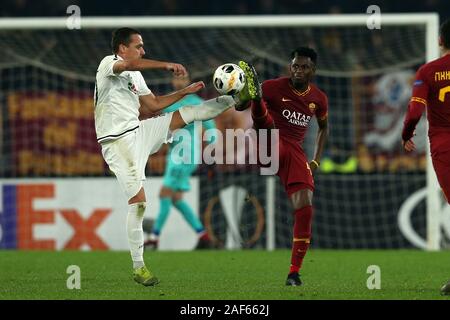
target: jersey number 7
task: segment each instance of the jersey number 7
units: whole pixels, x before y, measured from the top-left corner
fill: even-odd
[[[450,91],[450,86],[448,86],[441,88],[439,91],[439,100],[442,102],[444,102],[446,93],[449,93]]]

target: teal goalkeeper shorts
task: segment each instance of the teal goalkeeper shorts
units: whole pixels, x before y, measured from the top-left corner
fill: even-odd
[[[198,164],[173,164],[172,162],[168,162],[166,168],[163,180],[163,185],[166,187],[171,189],[175,191],[189,191],[191,187],[190,184],[190,178],[196,169]]]

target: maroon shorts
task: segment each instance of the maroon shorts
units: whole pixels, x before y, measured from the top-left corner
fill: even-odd
[[[439,183],[446,197],[448,202],[450,203],[450,151],[448,152],[440,153],[433,155],[432,160],[434,169]]]
[[[289,197],[296,192],[303,189],[308,189],[314,192],[314,181],[307,157],[298,142],[284,139],[280,135],[279,140],[279,168],[277,173]],[[253,118],[255,129],[266,129],[275,127],[272,117],[269,115],[257,119]],[[271,146],[270,143],[264,146],[266,154],[271,154],[270,150]],[[260,146],[259,141],[258,143],[258,149]],[[261,165],[261,164],[258,160],[258,164]]]
[[[279,169],[277,174],[279,177],[288,195],[289,196],[298,191],[304,189],[308,189],[314,192],[314,181],[312,173],[310,169],[308,160],[299,143],[280,138],[279,143]]]
[[[439,183],[446,197],[448,202],[450,203],[450,133],[446,133],[434,133],[430,135],[431,147],[431,156],[434,169]]]

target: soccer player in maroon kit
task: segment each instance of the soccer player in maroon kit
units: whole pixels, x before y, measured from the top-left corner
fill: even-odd
[[[322,152],[328,133],[328,122],[327,117],[328,105],[327,96],[316,86],[310,82],[315,74],[317,55],[313,48],[301,47],[292,52],[290,66],[290,77],[283,77],[269,80],[262,82],[262,99],[251,101],[252,118],[256,129],[279,129],[279,169],[277,173],[289,197],[294,210],[294,218],[293,237],[290,270],[286,282],[287,286],[298,286],[302,284],[299,273],[305,255],[309,247],[311,236],[311,226],[313,213],[312,200],[314,188],[313,171],[319,167]],[[313,160],[309,162],[302,148],[303,140],[310,122],[314,115],[317,119],[319,128]],[[244,62],[240,62],[241,68],[253,68]],[[237,111],[248,106],[242,107],[236,106]]]
[[[431,156],[434,168],[440,185],[448,201],[450,201],[450,19],[441,25],[439,41],[443,53],[442,57],[426,64],[420,67],[416,74],[416,78],[413,85],[413,90],[412,97],[409,104],[407,113],[405,117],[402,135],[404,149],[409,152],[415,150],[415,145],[412,139],[417,124],[426,108],[429,125],[429,129],[428,133],[430,141]]]
[[[450,203],[450,20],[446,20],[440,27],[439,43],[442,51],[442,57],[421,66],[417,72],[413,87],[412,97],[409,104],[407,113],[405,117],[402,137],[404,149],[408,152],[415,150],[415,145],[412,139],[417,124],[426,108],[429,125],[428,136],[429,134],[431,155],[433,166],[439,183],[448,202]],[[450,294],[450,280],[441,290],[443,294]]]

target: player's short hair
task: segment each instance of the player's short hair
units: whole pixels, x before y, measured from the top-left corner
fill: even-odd
[[[292,51],[291,55],[291,59],[293,59],[298,56],[309,57],[314,64],[318,63],[317,62],[317,54],[315,50],[309,47],[299,47]]]
[[[131,36],[134,34],[139,34],[140,36],[140,32],[135,29],[124,27],[125,28],[120,28],[113,31],[112,35],[111,46],[113,53],[118,53],[120,44],[126,45],[127,46],[130,44],[131,40]]]
[[[450,19],[448,19],[442,23],[440,27],[440,36],[442,40],[443,44],[446,49],[450,49]]]

